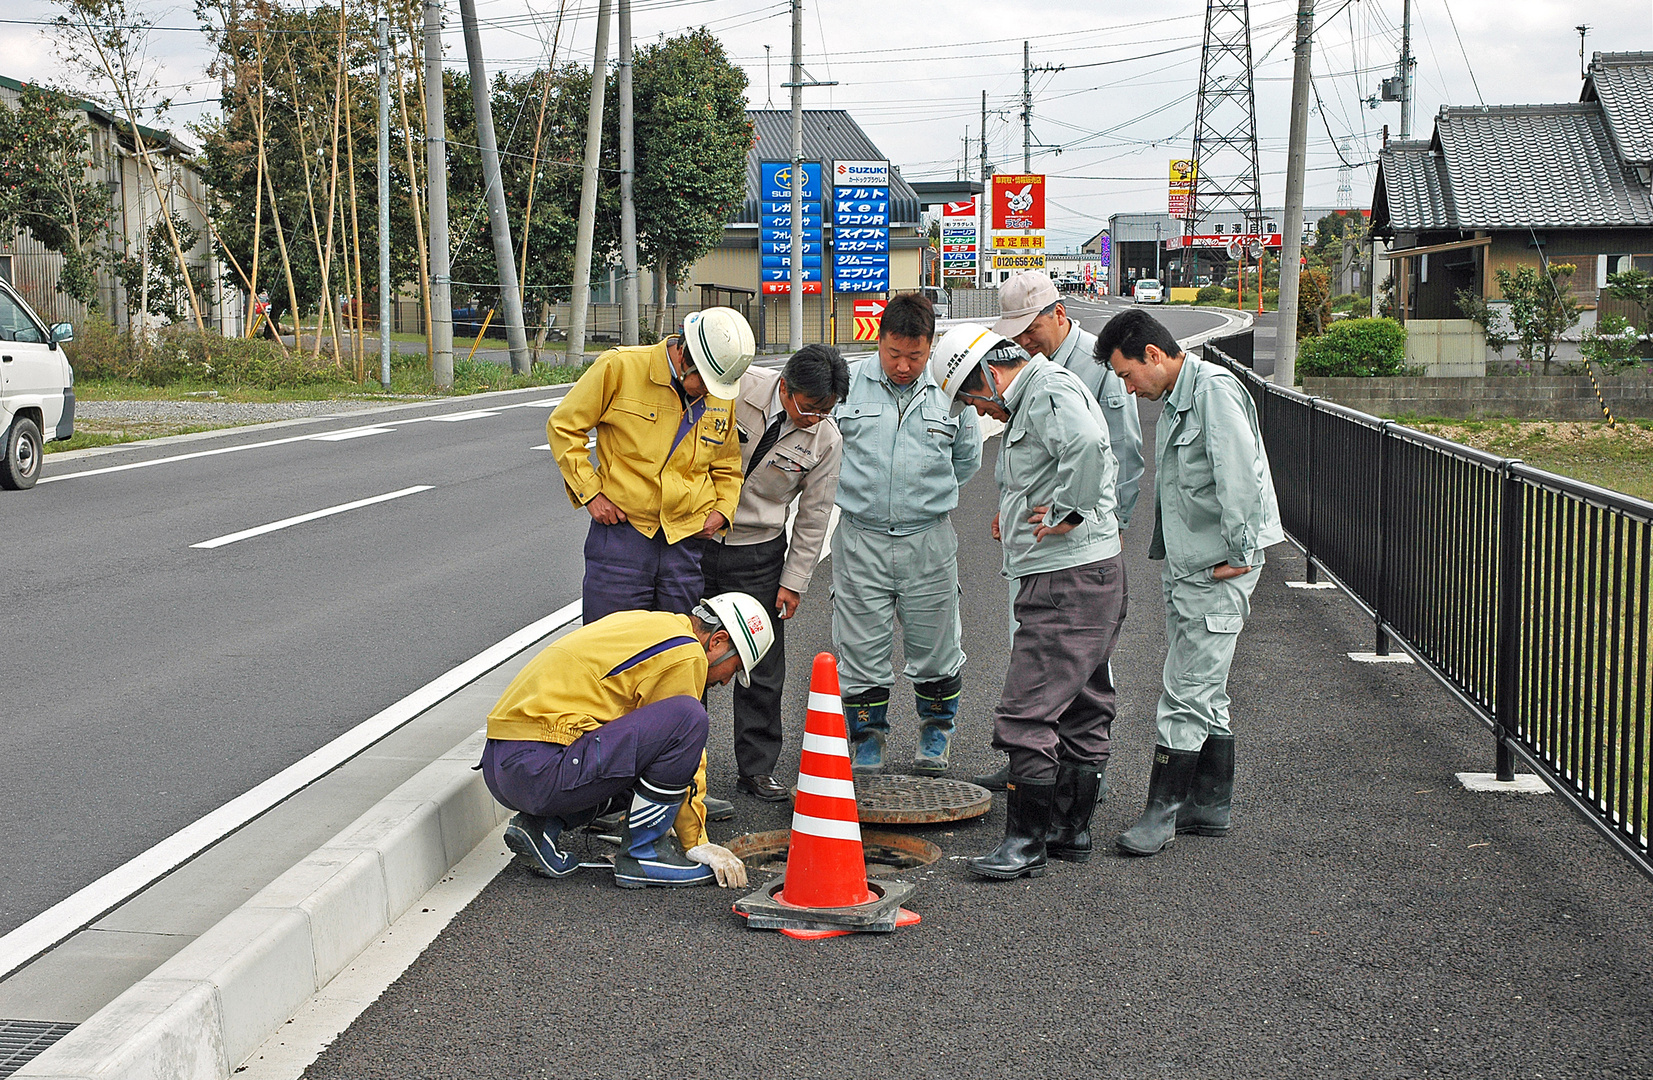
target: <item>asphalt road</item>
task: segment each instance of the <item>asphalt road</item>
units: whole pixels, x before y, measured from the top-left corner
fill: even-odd
[[[0,932],[10,929],[493,643],[578,596],[586,516],[570,507],[543,443],[551,393],[544,389],[486,399],[488,405],[521,405],[455,421],[480,407],[473,398],[374,416],[391,424],[379,433],[332,442],[309,437],[364,425],[360,416],[70,460],[48,459],[45,481],[31,491],[0,494],[0,601],[7,613],[8,646],[0,652],[0,830],[8,839],[6,873],[0,881]],[[213,549],[190,546],[245,529],[420,485],[431,489]],[[75,476],[120,465],[282,439],[294,441],[121,471]]]
[[[1303,561],[1286,545],[1272,549],[1230,680],[1239,751],[1235,833],[1224,839],[1186,837],[1155,859],[1127,860],[1105,851],[1108,839],[1135,819],[1145,793],[1164,634],[1156,566],[1145,558],[1153,507],[1146,502],[1124,539],[1132,602],[1114,667],[1122,690],[1109,777],[1117,793],[1096,812],[1103,851],[1088,865],[1055,864],[1041,880],[991,884],[971,877],[960,860],[992,848],[1003,831],[1002,805],[975,823],[922,830],[944,853],[939,863],[912,872],[922,924],[891,934],[808,943],[743,928],[723,890],[622,892],[597,869],[554,883],[509,866],[305,1074],[318,1080],[433,1077],[1121,1077],[1645,1077],[1653,1074],[1653,911],[1646,884],[1550,796],[1468,795],[1452,774],[1491,767],[1492,743],[1430,678],[1413,667],[1355,665],[1344,653],[1371,647],[1369,623],[1338,593],[1288,590]],[[1007,660],[1004,586],[987,528],[994,505],[993,443],[957,514],[967,663],[953,776],[996,766],[987,739]],[[831,646],[825,566],[791,629],[782,778],[795,775],[809,657]],[[726,691],[712,694],[711,789],[728,795],[735,779]],[[712,828],[714,838],[787,826],[790,810],[736,795],[739,820]],[[916,721],[905,683],[892,700],[892,762],[912,754]],[[1151,446],[1155,405],[1142,410]]]

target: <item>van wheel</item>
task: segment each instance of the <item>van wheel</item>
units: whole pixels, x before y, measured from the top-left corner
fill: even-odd
[[[4,455],[0,462],[0,487],[11,490],[22,490],[33,487],[40,474],[43,452],[43,445],[39,427],[33,420],[25,417],[17,417],[4,439]]]

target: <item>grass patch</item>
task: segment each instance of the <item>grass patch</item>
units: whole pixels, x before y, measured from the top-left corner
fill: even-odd
[[[233,425],[189,423],[111,421],[92,421],[77,418],[72,439],[46,443],[44,448],[47,454],[135,442],[175,435],[189,434]]]
[[[1612,429],[1603,421],[1538,421],[1496,418],[1465,420],[1408,417],[1399,419],[1404,425],[1505,457],[1517,458],[1537,468],[1653,502],[1653,420],[1622,420]]]

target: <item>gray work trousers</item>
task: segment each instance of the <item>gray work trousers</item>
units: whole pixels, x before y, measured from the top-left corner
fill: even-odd
[[[1111,725],[1116,713],[1116,696],[1108,665],[1129,607],[1124,559],[1118,555],[1095,563],[1023,577],[1015,608],[1018,623],[1003,692],[995,721],[994,747],[1010,754],[1010,775],[1037,781],[1055,779],[1059,762],[1081,766],[1102,764],[1109,757]]]
[[[961,643],[956,531],[948,520],[916,534],[896,536],[862,530],[841,517],[833,540],[833,638],[838,654],[842,696],[848,701],[870,690],[893,687],[895,678],[892,662],[895,622],[900,621],[905,660],[904,675],[914,683],[929,683],[949,678],[960,671],[966,660]]]
[[[1239,632],[1250,612],[1250,600],[1262,572],[1260,564],[1239,577],[1216,581],[1208,569],[1180,579],[1161,576],[1166,610],[1167,651],[1163,671],[1163,689],[1157,711],[1158,742],[1173,750],[1198,751],[1209,733],[1231,734],[1227,682]]]

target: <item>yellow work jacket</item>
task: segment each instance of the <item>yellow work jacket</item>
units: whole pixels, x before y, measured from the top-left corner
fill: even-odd
[[[686,615],[661,612],[628,611],[615,613],[565,635],[546,647],[519,672],[487,717],[488,739],[537,741],[568,745],[604,724],[650,704],[678,695],[700,698],[705,689],[709,660]],[[677,814],[676,829],[685,850],[704,841],[706,813],[704,802],[706,759],[703,752],[692,793]]]
[[[637,531],[648,537],[663,529],[668,544],[699,533],[713,509],[732,522],[739,499],[742,477],[740,452],[734,426],[732,400],[706,396],[703,415],[677,440],[686,411],[673,384],[666,344],[615,348],[598,357],[552,413],[547,424],[548,440],[573,504],[582,506],[601,493],[622,510]],[[588,434],[596,430],[596,468],[587,447]]]

